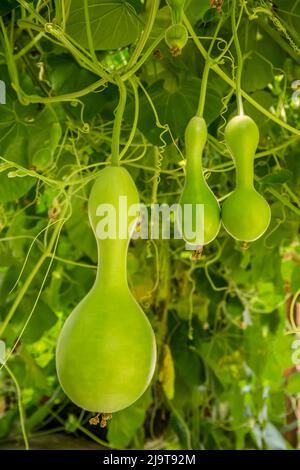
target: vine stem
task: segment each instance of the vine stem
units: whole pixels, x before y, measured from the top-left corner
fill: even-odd
[[[151,8],[148,19],[147,23],[140,39],[132,55],[127,67],[129,69],[135,64],[144,48],[145,45],[150,35],[156,16],[159,7],[160,1],[161,0],[152,0],[151,4]]]
[[[88,0],[84,0],[84,11],[86,27],[86,31],[88,42],[90,53],[95,65],[97,66],[99,65],[97,57],[95,52],[93,38],[90,23],[89,9]]]
[[[203,72],[201,83],[201,88],[199,102],[197,113],[197,116],[202,118],[203,116],[205,102],[207,89],[208,78],[211,65],[211,64],[210,59],[206,60]]]
[[[207,53],[207,57],[205,60],[205,64],[202,76],[201,84],[201,88],[197,113],[197,116],[202,117],[203,117],[205,101],[206,97],[207,89],[208,79],[210,68],[212,64],[211,55],[212,50],[216,40],[223,21],[222,18],[221,18],[217,26],[213,37],[211,42]]]
[[[129,78],[129,81],[132,87],[133,91],[135,107],[135,111],[134,118],[130,134],[126,143],[124,147],[120,153],[119,157],[120,161],[126,153],[130,147],[133,141],[137,128],[138,121],[139,115],[139,100],[138,87],[134,80],[134,79]]]
[[[236,20],[236,0],[232,0],[232,13],[231,17],[232,25],[232,29],[237,56],[237,63],[238,61],[236,76],[236,92],[238,112],[239,115],[243,115],[244,113],[242,97],[241,90],[241,83],[243,64],[243,58],[242,54],[239,40],[238,36]],[[241,8],[243,11],[243,6]]]
[[[115,80],[119,88],[119,95],[120,95],[118,107],[117,106],[115,117],[113,129],[112,141],[111,152],[111,162],[112,166],[119,166],[120,142],[120,138],[122,121],[125,108],[126,104],[127,92],[126,87],[124,83],[119,76],[115,76]]]
[[[134,66],[132,66],[126,73],[125,71],[123,76],[122,74],[122,80],[124,81],[135,74],[141,67],[151,55],[154,50],[158,47],[160,43],[164,38],[165,34],[163,33],[155,39],[141,57],[138,62],[136,62]]]
[[[22,399],[21,390],[18,382],[15,376],[12,371],[7,365],[8,364],[4,364],[3,363],[4,367],[14,383],[14,384],[16,388],[18,403],[19,412],[20,418],[21,429],[24,441],[26,451],[27,450],[29,450],[29,445],[25,427],[25,418],[23,410]]]
[[[300,130],[297,129],[280,119],[275,116],[261,105],[254,99],[248,94],[245,91],[241,90],[241,95],[255,108],[272,121],[281,127],[296,135],[300,136]],[[191,24],[185,15],[184,17],[184,22],[196,46],[204,58],[207,59],[208,55],[204,47],[198,38]],[[211,69],[229,85],[234,89],[236,89],[236,84],[221,68],[216,62],[215,60],[211,67]]]

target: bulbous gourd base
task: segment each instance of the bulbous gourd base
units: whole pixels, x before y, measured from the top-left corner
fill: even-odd
[[[110,292],[100,287],[96,292],[92,290],[81,302],[70,315],[65,323],[58,340],[56,357],[57,371],[60,382],[65,392],[74,403],[89,411],[110,413],[118,411],[131,405],[143,394],[150,382],[155,368],[156,354],[155,337],[151,326],[143,311],[133,297],[129,290],[120,292],[116,288]]]
[[[252,242],[258,239],[267,229],[270,223],[271,217],[271,213],[270,208],[266,200],[253,188],[245,188],[241,189],[236,189],[224,202],[222,206],[222,221],[225,228],[231,236],[238,240],[246,242]]]

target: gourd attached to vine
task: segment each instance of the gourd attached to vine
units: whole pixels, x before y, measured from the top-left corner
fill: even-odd
[[[271,217],[270,207],[264,198],[258,193],[254,187],[254,157],[259,139],[259,131],[255,123],[249,116],[243,115],[238,115],[231,119],[228,123],[225,129],[225,142],[234,160],[236,169],[236,186],[234,190],[225,200],[222,207],[222,217],[223,225],[230,235],[240,241],[251,242],[257,239],[265,232],[269,225]]]
[[[90,222],[96,238],[98,250],[98,269],[95,282],[91,290],[68,317],[63,327],[58,340],[56,356],[57,373],[62,387],[71,400],[80,407],[93,412],[110,413],[115,412],[131,405],[141,396],[148,386],[153,375],[156,361],[156,345],[153,330],[147,318],[130,291],[127,280],[127,253],[130,239],[138,219],[139,198],[137,188],[128,171],[118,165],[119,133],[123,108],[120,101],[114,129],[112,163],[117,166],[110,166],[101,171],[90,193],[88,209]]]
[[[206,97],[208,79],[211,63],[207,60],[204,67],[202,78],[198,109],[196,116],[192,117],[187,126],[185,133],[186,169],[184,187],[179,202],[181,209],[181,223],[183,238],[198,251],[200,247],[213,241],[219,232],[221,223],[220,216],[220,207],[217,199],[208,185],[204,173],[202,163],[202,158],[208,135],[206,122],[203,116]],[[186,228],[189,227],[189,231],[192,236],[186,236]],[[210,54],[214,41],[212,41],[209,51]]]
[[[166,0],[171,12],[172,24],[166,31],[165,34],[165,40],[170,50],[171,54],[175,57],[181,54],[182,50],[188,42],[188,33],[186,28],[183,24],[183,16],[184,12],[185,0]]]
[[[222,207],[222,219],[224,227],[231,236],[238,240],[246,242],[251,242],[259,238],[268,228],[271,218],[271,213],[270,208],[267,202],[256,190],[254,186],[254,157],[259,141],[259,130],[253,119],[244,114],[241,92],[241,76],[243,63],[243,59],[238,38],[235,15],[236,5],[236,0],[233,0],[232,21],[232,28],[237,54],[238,64],[236,80],[236,90],[239,114],[231,119],[227,124],[225,131],[225,141],[235,163],[236,171],[236,186],[234,190],[225,200]]]

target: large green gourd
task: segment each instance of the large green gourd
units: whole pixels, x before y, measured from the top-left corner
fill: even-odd
[[[88,411],[111,413],[129,406],[141,396],[150,383],[154,371],[156,359],[156,347],[154,334],[151,325],[129,289],[127,281],[127,252],[131,234],[126,233],[127,223],[134,229],[136,216],[127,217],[124,213],[124,199],[120,202],[119,196],[127,196],[127,206],[140,203],[136,187],[129,173],[123,167],[108,167],[101,172],[92,189],[89,200],[89,219],[97,240],[99,262],[96,280],[91,290],[68,317],[63,327],[58,340],[56,358],[58,377],[65,392],[74,403]],[[99,209],[100,204],[109,204],[115,209],[117,238],[99,239]],[[119,229],[123,231],[123,235],[119,236]]]
[[[202,155],[207,139],[207,128],[205,120],[203,118],[195,116],[188,123],[185,134],[186,162],[186,174],[184,187],[179,202],[182,209],[182,220],[187,219],[188,215],[185,205],[192,205],[192,229],[195,229],[196,214],[197,210],[196,204],[203,204],[204,214],[204,240],[197,232],[195,238],[183,237],[188,243],[198,245],[204,245],[210,243],[218,234],[220,227],[220,209],[218,201],[209,187],[204,177],[202,165]]]
[[[256,240],[265,232],[269,225],[271,217],[270,207],[264,198],[258,193],[254,187],[254,157],[259,141],[259,132],[255,122],[248,116],[242,114],[231,119],[228,123],[225,129],[225,140],[234,160],[236,168],[236,188],[228,197],[223,204],[222,209],[222,220],[225,228],[231,236],[238,240],[248,242]]]

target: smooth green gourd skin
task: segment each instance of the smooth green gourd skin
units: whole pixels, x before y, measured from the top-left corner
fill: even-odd
[[[184,25],[180,24],[173,24],[166,30],[165,35],[165,39],[166,43],[172,52],[173,51],[176,56],[176,50],[179,56],[182,50],[186,45],[188,41],[188,33]]]
[[[192,227],[194,232],[196,217],[196,204],[203,204],[204,208],[204,240],[199,233],[194,238],[184,237],[185,241],[191,244],[200,245],[204,245],[209,243],[214,240],[218,233],[220,228],[220,207],[216,198],[206,182],[203,172],[202,163],[202,155],[207,139],[207,127],[204,119],[196,116],[189,121],[185,134],[186,160],[186,175],[184,187],[179,202],[181,206],[183,219],[189,217],[184,206],[187,204],[193,204],[192,216],[193,222]],[[184,234],[184,226],[182,230]]]
[[[259,131],[254,121],[248,116],[243,115],[235,117],[229,121],[225,129],[225,142],[232,155],[236,168],[236,188],[228,197],[224,202],[222,208],[222,219],[224,227],[231,236],[240,241],[251,242],[259,238],[268,228],[271,218],[271,213],[269,205],[266,201],[256,190],[253,185],[254,173],[254,157],[259,141]]]
[[[102,170],[92,189],[89,200],[89,218],[97,240],[99,261],[97,276],[93,287],[67,319],[59,336],[56,354],[57,373],[62,387],[71,400],[80,407],[89,411],[110,413],[118,411],[131,405],[143,394],[150,382],[154,372],[156,360],[156,346],[154,334],[150,323],[129,289],[127,281],[127,252],[130,238],[130,234],[124,239],[111,239],[100,240],[97,236],[97,227],[101,217],[96,215],[97,207],[104,203],[113,205],[117,215],[116,231],[125,223],[117,218],[124,211],[119,205],[119,196],[127,196],[127,205],[138,204],[139,199],[136,187],[129,173],[122,167],[109,167]],[[136,216],[126,218],[134,231]]]

